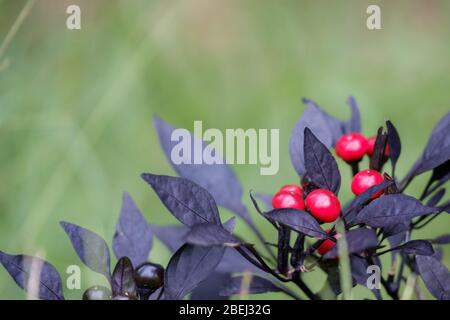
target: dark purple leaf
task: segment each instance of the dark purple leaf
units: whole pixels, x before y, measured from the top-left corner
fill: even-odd
[[[184,243],[185,237],[190,229],[182,225],[171,225],[163,226],[151,225],[151,229],[156,236],[172,253],[178,250]]]
[[[257,273],[263,273],[263,271],[255,266],[250,262],[246,259],[233,248],[226,248],[224,255],[222,259],[216,269],[217,272],[224,273],[235,273],[239,272],[240,273],[244,272]]]
[[[166,299],[171,300],[179,300],[189,293],[211,274],[220,262],[224,254],[225,248],[216,246],[212,247],[203,247],[185,244],[172,256],[165,272],[165,279],[164,290]]]
[[[440,236],[430,241],[434,244],[440,244],[438,245],[446,244],[450,244],[450,234],[447,234]]]
[[[434,254],[434,250],[433,247],[429,241],[423,240],[411,240],[400,246],[395,249],[397,250],[401,250],[403,253],[408,254],[413,254],[425,256],[430,256]]]
[[[360,113],[359,108],[354,97],[350,96],[347,100],[351,110],[351,118],[347,121],[344,123],[344,127],[345,133],[357,132],[361,132],[361,117]]]
[[[124,192],[121,211],[115,234],[113,238],[112,247],[117,259],[125,256],[129,257],[133,264],[133,265],[137,266],[147,261],[152,246],[153,240],[151,228],[130,196]]]
[[[272,198],[273,196],[269,194],[257,192],[256,194],[255,192],[255,197],[260,199],[264,204],[266,208],[266,210],[271,210],[273,209],[272,202]]]
[[[383,195],[377,199],[374,200],[360,211],[356,218],[356,223],[363,223],[375,227],[384,227],[401,223],[406,223],[414,217],[432,214],[438,211],[434,208],[423,205],[418,199],[402,194],[390,194],[388,195]]]
[[[419,159],[415,163],[405,178],[403,184],[405,184],[414,177],[422,173],[437,167],[450,159],[450,111],[442,118],[434,128],[431,134],[425,149]]]
[[[389,149],[389,157],[394,168],[397,162],[401,152],[401,141],[398,132],[393,124],[389,121],[386,122],[387,132],[387,138]]]
[[[393,180],[385,180],[378,184],[371,187],[359,195],[355,197],[345,210],[344,216],[347,223],[349,223],[353,221],[358,213],[366,203],[370,201],[374,195],[378,193],[379,191],[384,190],[395,183]]]
[[[246,208],[242,203],[241,197],[243,193],[241,184],[230,166],[226,164],[222,160],[222,164],[175,164],[171,159],[171,154],[174,146],[180,142],[172,140],[172,133],[176,128],[167,123],[155,115],[153,121],[159,137],[160,144],[168,160],[178,175],[194,182],[210,192],[217,204],[234,212],[248,223],[253,225],[252,220]],[[196,137],[189,133],[192,145],[201,146],[202,152],[208,146]],[[192,154],[190,159],[194,159]]]
[[[114,269],[111,279],[111,284],[113,296],[121,295],[130,296],[135,296],[137,288],[134,280],[133,273],[134,269],[132,263],[130,259],[126,257],[121,257],[118,261]]]
[[[104,239],[97,234],[87,229],[81,227],[77,225],[62,221],[60,223],[71,241],[72,245],[80,259],[82,260],[84,264],[94,271],[104,275],[110,281],[110,258],[109,249]]]
[[[409,224],[405,226],[405,230],[402,230],[398,232],[395,231],[397,230],[383,230],[385,236],[389,242],[391,248],[395,248],[401,245],[406,239],[407,234],[407,230],[409,230]],[[394,263],[398,254],[399,253],[395,250],[391,252],[391,255],[392,263]],[[393,225],[399,229],[403,227],[405,225]],[[389,232],[397,232],[391,235],[390,236]]]
[[[253,275],[249,275],[250,279],[246,279],[242,276],[233,277],[229,283],[220,291],[220,295],[227,296],[239,294],[243,293],[248,294],[258,294],[272,292],[278,292],[283,291],[279,286],[268,280],[259,276]]]
[[[375,231],[371,229],[363,228],[360,228],[348,231],[346,235],[346,239],[348,248],[348,253],[350,254],[355,253],[359,253],[365,250],[374,248],[378,246],[378,240]],[[334,259],[339,257],[338,246],[336,245],[322,257],[326,259]]]
[[[431,178],[430,176],[431,183],[436,182],[433,186],[434,189],[436,189],[443,185],[448,181],[450,180],[450,160],[447,160],[447,161],[440,165],[435,168],[434,168]]]
[[[448,269],[436,259],[434,257],[417,255],[416,258],[416,262],[418,270],[427,288],[434,297],[438,299],[450,298],[450,273]]]
[[[340,125],[337,121],[331,121],[333,118],[320,109],[315,103],[307,99],[302,99],[306,106],[306,109],[301,117],[295,125],[292,131],[289,143],[289,148],[291,160],[292,163],[299,176],[303,176],[306,172],[304,162],[304,153],[303,155],[304,147],[304,130],[306,126],[311,129],[319,140],[328,148],[332,147],[335,141],[342,133],[342,129],[339,129]]]
[[[366,272],[368,268],[371,264],[365,259],[355,255],[351,255],[350,258],[352,277],[357,284],[367,287],[367,281],[371,274]],[[381,296],[380,290],[372,289],[372,291],[379,300]],[[374,264],[381,268],[381,263],[378,257],[374,257]]]
[[[273,221],[276,221],[281,224],[287,226],[296,231],[314,238],[323,239],[330,238],[330,236],[322,229],[317,221],[307,212],[294,209],[284,208],[282,209],[275,209],[264,214],[264,216]]]
[[[232,234],[236,224],[236,217],[232,217],[223,223],[223,227],[228,233]]]
[[[399,234],[401,234],[401,232],[404,236],[404,232],[410,230],[410,224],[411,220],[409,220],[404,223],[393,224],[385,227],[383,229],[383,234],[385,238],[396,236],[401,237]]]
[[[186,242],[194,245],[203,246],[224,246],[235,247],[240,245],[240,241],[237,239],[221,226],[215,224],[207,223],[203,223],[192,226],[185,238]]]
[[[184,178],[173,177],[160,175],[146,174],[142,174],[143,179],[150,184],[169,211],[181,222],[187,226],[192,226],[199,223],[209,222],[220,225],[220,219],[217,206],[213,198],[208,191],[191,181]]]
[[[193,300],[226,300],[229,298],[226,296],[222,296],[219,294],[221,290],[225,285],[229,283],[232,277],[230,273],[225,273],[213,272],[209,277],[198,285],[192,292],[190,299]]]
[[[64,300],[64,298],[60,276],[57,270],[48,262],[37,257],[22,255],[10,255],[0,251],[0,262],[4,267],[19,287],[31,294],[37,294],[36,298],[47,300]],[[36,292],[30,291],[28,290],[36,285]]]
[[[304,137],[304,154],[305,168],[308,176],[311,182],[318,187],[330,190],[337,194],[339,190],[341,179],[337,164],[334,158],[328,149],[312,132],[309,128],[305,128]]]
[[[427,202],[427,206],[434,207],[436,206],[443,197],[445,195],[446,189],[441,189],[433,195]]]

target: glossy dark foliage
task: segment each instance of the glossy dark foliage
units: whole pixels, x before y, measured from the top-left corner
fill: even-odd
[[[416,255],[416,262],[418,270],[427,288],[430,292],[436,299],[445,300],[450,300],[450,273],[448,269],[439,261],[433,257],[428,256],[424,256]]]
[[[320,239],[325,239],[330,237],[320,226],[318,222],[312,216],[306,212],[294,209],[286,209],[275,209],[265,213],[264,214],[265,217],[273,221],[275,221],[292,229],[300,233],[304,234],[308,236],[313,237]]]
[[[153,120],[159,138],[160,144],[165,154],[167,159],[179,176],[191,180],[210,192],[216,201],[218,205],[228,209],[232,211],[249,223],[254,224],[246,208],[242,203],[241,197],[243,193],[241,184],[229,165],[225,164],[215,164],[211,165],[203,164],[176,164],[172,162],[171,157],[172,147],[178,143],[177,141],[172,141],[171,137],[172,133],[175,128],[158,117],[156,115]],[[191,134],[192,144],[202,145],[202,150],[208,146],[199,139]]]
[[[330,151],[328,149],[312,132],[309,128],[305,128],[304,133],[304,157],[306,174],[313,184],[318,187],[333,191],[336,195],[338,192],[340,187],[341,179],[338,167],[336,162]]]
[[[368,268],[372,263],[381,268],[381,261],[376,257],[370,262],[363,258],[357,255],[353,254],[350,257],[350,264],[352,275],[353,280],[358,284],[363,286],[367,286],[367,281],[371,274],[367,272]],[[381,299],[381,294],[379,289],[372,289],[374,294],[377,299]]]
[[[371,201],[372,197],[380,191],[385,190],[396,182],[392,180],[385,180],[381,183],[371,187],[364,192],[354,198],[349,205],[345,208],[344,212],[344,216],[346,223],[351,223],[355,219],[358,212],[362,209],[364,205]]]
[[[446,234],[441,236],[440,236],[430,241],[434,244],[450,244],[450,234]]]
[[[37,257],[25,255],[10,255],[0,251],[0,262],[10,275],[19,287],[25,290],[30,294],[35,293],[38,295],[33,298],[48,300],[63,300],[64,298],[60,276],[57,270],[48,262]],[[38,291],[28,290],[33,287],[37,287]]]
[[[84,264],[94,271],[104,275],[110,281],[110,255],[108,246],[103,238],[94,232],[74,224],[66,222],[59,222],[68,236],[77,254]]]
[[[165,273],[164,291],[167,299],[174,300],[178,300],[182,299],[211,274],[220,262],[224,254],[225,248],[218,246],[203,247],[189,244],[185,244],[174,254],[170,260]]]
[[[438,212],[436,208],[425,206],[418,200],[413,197],[402,194],[392,194],[388,195],[383,195],[379,198],[374,200],[359,212],[355,219],[357,223],[363,223],[373,227],[384,227],[400,223],[404,223],[417,216],[427,215]]]
[[[314,102],[308,99],[303,99],[303,101],[306,106],[304,113],[295,125],[291,133],[289,144],[289,150],[292,163],[299,176],[303,176],[306,172],[304,160],[304,131],[307,126],[314,134],[327,148],[331,148],[336,142],[342,134],[354,131],[360,131],[360,118],[359,109],[353,97],[349,97],[348,101],[352,112],[351,118],[347,121],[343,121],[332,116],[324,111]]]
[[[207,222],[221,224],[217,206],[211,194],[203,188],[189,180],[184,178],[166,176],[162,175],[142,174],[142,178],[152,187],[169,211],[181,222],[187,226],[192,226],[196,224]]]
[[[234,247],[240,245],[240,241],[230,234],[230,232],[225,229],[221,226],[214,224],[208,223],[198,224],[199,225],[192,226],[185,239],[185,242],[195,245],[202,246],[225,246]]]
[[[113,296],[122,295],[136,296],[137,288],[133,276],[133,272],[134,270],[133,265],[130,259],[126,257],[121,257],[118,261],[114,270],[112,274],[111,280],[111,284]]]
[[[152,231],[148,223],[141,213],[132,199],[127,193],[124,193],[123,197],[121,213],[116,227],[116,231],[113,238],[112,245],[113,250],[117,259],[127,256],[135,266],[147,261],[153,242],[153,236]]]
[[[122,207],[112,243],[113,252],[118,260],[111,275],[109,247],[95,232],[67,222],[60,222],[80,259],[92,270],[104,275],[110,283],[111,289],[106,298],[125,300],[185,299],[190,293],[190,299],[228,299],[231,295],[281,292],[295,299],[304,299],[282,283],[296,285],[306,297],[312,300],[341,294],[340,253],[337,244],[321,257],[317,248],[326,239],[336,241],[310,213],[293,209],[272,209],[271,194],[255,194],[264,204],[266,211],[262,210],[251,192],[250,197],[257,212],[269,222],[278,233],[278,244],[269,242],[255,225],[242,201],[242,187],[229,165],[175,165],[169,158],[175,142],[170,140],[174,128],[155,116],[154,121],[162,148],[180,178],[146,173],[141,176],[153,189],[166,207],[183,225],[162,226],[149,224],[128,194],[124,194]],[[356,197],[344,208],[342,215],[351,269],[353,285],[365,285],[369,279],[368,266],[375,265],[382,267],[380,257],[389,252],[392,258],[390,271],[382,281],[384,292],[394,299],[398,299],[402,281],[408,276],[403,273],[404,268],[419,273],[429,291],[438,299],[450,299],[450,274],[442,262],[442,246],[450,243],[449,234],[427,240],[411,240],[411,233],[427,224],[443,211],[450,211],[450,201],[445,198],[445,184],[450,178],[450,113],[436,125],[421,157],[400,184],[394,175],[395,167],[401,153],[400,137],[392,122],[386,122],[387,133],[383,127],[379,128],[374,153],[370,161],[370,167],[381,171],[387,159],[384,153],[384,145],[389,144],[389,157],[393,166],[392,178],[384,172],[385,180]],[[353,114],[348,121],[339,120],[322,110],[311,100],[303,99],[307,109],[292,131],[289,145],[292,163],[299,174],[306,194],[316,187],[328,189],[337,194],[342,178],[330,149],[343,134],[361,130],[359,109],[351,96],[348,101]],[[19,286],[27,290],[27,283],[35,265],[41,265],[37,296],[41,299],[64,300],[60,276],[52,265],[36,257],[6,254],[0,251],[0,261]],[[236,222],[235,216],[222,224],[218,206],[229,209],[246,222],[260,243],[253,245],[233,232]],[[153,244],[153,235],[173,253],[166,268],[148,261]],[[303,280],[309,267],[319,266],[326,274],[326,284],[319,293],[313,292]],[[419,200],[403,193],[412,178],[426,171],[432,171],[431,176]],[[212,148],[188,133],[188,138],[203,149]],[[375,299],[382,299],[381,290],[373,289]],[[378,191],[384,191],[382,196],[372,199]],[[260,253],[261,243],[267,249]],[[395,268],[399,274],[390,274]]]
[[[348,253],[351,254],[356,253],[360,253],[366,250],[375,248],[378,244],[378,240],[376,234],[373,230],[365,228],[360,228],[352,230],[346,233],[346,238],[348,249]],[[338,246],[336,245],[329,251],[324,255],[324,259],[336,259],[339,255],[338,250]]]
[[[387,141],[389,148],[389,157],[391,161],[393,167],[395,168],[397,162],[400,156],[401,150],[401,144],[400,137],[397,130],[390,120],[386,122],[387,134]]]
[[[450,159],[450,112],[442,118],[434,128],[430,136],[427,144],[422,154],[408,173],[404,180],[404,184],[406,184],[414,177],[429,170],[432,170]]]
[[[434,250],[432,245],[429,241],[423,240],[412,240],[404,244],[396,248],[406,254],[413,254],[425,256],[430,256],[434,254]]]
[[[269,280],[259,276],[255,276],[249,275],[247,276],[239,276],[231,278],[225,287],[220,291],[220,295],[225,296],[240,294],[258,294],[272,292],[279,292],[284,290]]]

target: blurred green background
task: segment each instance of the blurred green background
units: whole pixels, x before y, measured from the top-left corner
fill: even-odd
[[[288,154],[288,140],[291,129],[303,110],[301,97],[312,98],[331,114],[345,118],[350,114],[344,100],[352,93],[361,107],[364,133],[371,136],[389,118],[401,133],[403,148],[397,174],[402,177],[420,153],[434,124],[449,110],[450,56],[450,1],[363,1],[225,1],[193,0],[189,1],[107,0],[87,1],[38,0],[13,41],[0,65],[0,249],[10,253],[38,254],[52,262],[66,279],[65,268],[72,264],[81,264],[57,221],[66,220],[99,232],[110,243],[120,209],[122,192],[128,190],[149,221],[156,224],[175,223],[153,192],[138,176],[143,172],[173,174],[160,148],[151,120],[154,113],[176,126],[192,130],[193,120],[202,120],[205,128],[280,128],[280,170],[277,176],[259,176],[259,166],[234,166],[247,194],[249,189],[274,193],[281,184],[298,181]],[[0,0],[0,39],[4,38],[26,1]],[[0,299],[10,299],[26,297],[4,270],[0,267]],[[382,11],[382,30],[370,31],[366,28],[366,9],[369,4],[379,4]],[[66,28],[66,9],[69,4],[80,4],[82,15],[82,29],[74,32]],[[432,237],[448,232],[448,219],[435,220],[424,232],[414,234],[415,237]],[[105,281],[100,277],[82,266],[82,289]],[[161,244],[156,243],[150,258],[155,262],[166,263],[170,255]],[[343,202],[350,198],[349,179],[350,169],[340,162],[344,178],[341,196]],[[322,286],[324,275],[318,269],[305,279],[316,291]],[[261,220],[251,209],[258,225],[264,229],[269,241],[275,241],[275,234],[266,222]],[[414,181],[408,192],[417,196],[427,177],[427,173]],[[251,241],[257,241],[240,222],[237,230]],[[64,290],[67,298],[80,298],[82,290]],[[372,297],[366,288],[357,288],[354,293],[359,297]],[[282,294],[259,296],[263,298],[284,298]],[[450,266],[450,252],[445,250],[445,262]]]

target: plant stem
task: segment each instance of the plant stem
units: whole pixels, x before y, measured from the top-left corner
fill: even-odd
[[[348,251],[348,247],[345,234],[346,232],[344,224],[341,218],[336,224],[336,230],[341,236],[337,242],[337,246],[339,255],[339,261],[340,273],[339,271],[340,278],[340,282],[344,300],[352,300],[352,296],[351,292],[352,286],[352,282],[350,262]]]
[[[349,166],[350,165],[352,172],[352,176],[355,176],[359,171],[359,161],[351,161],[353,162],[348,162]]]
[[[290,231],[288,227],[280,225],[278,233],[278,257],[277,262],[278,269],[281,274],[285,275],[287,274],[289,265],[288,266],[289,251],[290,235]]]

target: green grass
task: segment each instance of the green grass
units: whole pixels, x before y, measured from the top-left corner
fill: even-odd
[[[445,1],[381,1],[383,30],[369,32],[365,27],[365,10],[370,1],[355,0],[334,2],[324,1],[221,1],[69,1],[82,5],[82,31],[70,31],[65,28],[65,9],[69,2],[52,0],[39,0],[6,52],[9,63],[0,76],[0,249],[10,253],[42,253],[63,272],[68,265],[80,263],[59,225],[58,220],[68,220],[96,231],[110,241],[119,211],[122,191],[129,191],[150,222],[161,224],[176,222],[138,175],[142,172],[173,174],[160,148],[150,119],[154,113],[177,126],[192,129],[194,120],[203,120],[205,128],[280,128],[280,173],[275,176],[260,176],[258,166],[234,166],[246,191],[252,189],[273,192],[283,183],[298,181],[287,154],[290,131],[303,109],[300,97],[310,97],[332,114],[342,117],[350,116],[345,101],[349,94],[355,95],[363,114],[363,132],[370,136],[388,118],[396,125],[402,139],[403,151],[398,168],[398,176],[403,176],[420,153],[434,124],[449,110],[450,57],[450,4]],[[17,0],[2,0],[0,4],[0,40],[4,37],[25,3]],[[12,299],[24,296],[4,270],[0,268],[0,298]],[[427,237],[448,232],[448,220],[442,217],[416,236]],[[84,288],[103,280],[87,269],[82,268],[82,284]],[[151,255],[155,262],[166,263],[170,254],[158,243]],[[322,287],[323,275],[315,271],[306,281],[317,291]],[[422,176],[407,191],[417,196],[426,178]],[[276,238],[269,226],[255,215],[255,219],[270,239]],[[344,186],[349,184],[349,170],[340,162]],[[370,296],[364,288],[354,289],[353,297]],[[77,298],[82,293],[66,290],[67,298]],[[341,198],[350,199],[350,189],[343,187]],[[445,262],[450,265],[450,252],[445,250]],[[237,231],[248,234],[241,222]],[[280,298],[280,295],[263,295],[267,298]]]

